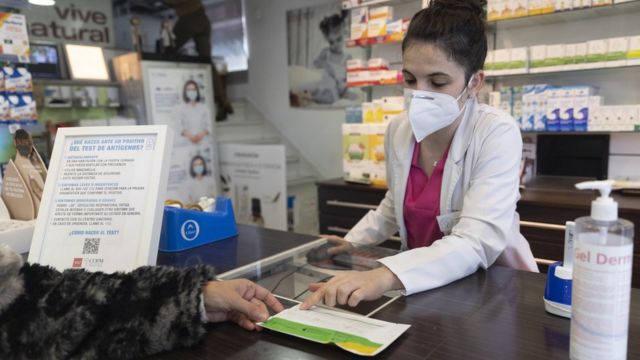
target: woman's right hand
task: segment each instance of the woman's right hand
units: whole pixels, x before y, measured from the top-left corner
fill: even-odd
[[[327,250],[327,254],[331,256],[340,255],[338,254],[346,253],[353,250],[354,246],[349,242],[343,238],[338,236],[332,235],[321,235],[321,237],[327,239],[333,246]]]

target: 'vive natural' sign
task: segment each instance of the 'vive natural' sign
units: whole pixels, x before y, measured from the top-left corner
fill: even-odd
[[[99,0],[57,0],[54,6],[32,6],[27,13],[27,19],[30,39],[34,41],[43,40],[59,43],[76,43],[90,45],[114,47],[113,32],[113,18],[111,1]]]

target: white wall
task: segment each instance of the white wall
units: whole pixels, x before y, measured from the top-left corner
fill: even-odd
[[[345,114],[343,109],[324,110],[293,109],[289,105],[288,88],[286,10],[338,2],[335,0],[246,0],[247,28],[250,48],[248,97],[265,116],[301,153],[320,173],[323,178],[341,177],[342,173],[341,148],[341,125],[344,120]]]

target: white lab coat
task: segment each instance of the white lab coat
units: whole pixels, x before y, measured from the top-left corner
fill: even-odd
[[[357,246],[379,244],[398,231],[402,240],[402,253],[379,260],[397,276],[404,286],[407,295],[439,287],[472,274],[481,267],[485,269],[495,263],[523,270],[538,271],[528,243],[519,231],[519,216],[516,210],[516,204],[519,199],[519,171],[522,149],[521,133],[512,117],[501,111],[473,100],[468,103],[461,122],[453,138],[444,169],[440,200],[441,228],[445,236],[428,247],[407,250],[407,236],[403,213],[405,194],[415,142],[409,121],[404,115],[391,122],[386,132],[385,147],[387,158],[387,178],[389,189],[377,209],[366,214],[344,238]]]

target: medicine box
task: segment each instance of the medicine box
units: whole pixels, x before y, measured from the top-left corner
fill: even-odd
[[[375,37],[386,36],[387,32],[387,19],[377,18],[375,19],[370,19],[367,30],[368,37]]]
[[[366,23],[354,23],[356,24],[351,24],[350,31],[350,39],[353,40],[359,40],[368,38],[368,24]]]
[[[360,7],[351,10],[351,24],[365,24],[368,22],[369,18],[369,9],[366,7]]]
[[[608,39],[603,39],[599,40],[594,40],[588,41],[587,63],[589,64],[589,68],[596,68],[605,67],[605,63],[607,59],[608,43]]]
[[[638,36],[633,36],[629,38],[629,45],[627,53],[627,65],[640,65],[640,35]]]
[[[629,37],[617,37],[615,38],[610,38],[608,42],[608,50],[606,56],[607,63],[607,67],[618,67],[625,66],[627,63],[626,59],[629,46]]]
[[[369,70],[387,70],[389,67],[389,63],[386,59],[380,58],[372,58],[368,60],[368,64],[367,65]]]
[[[388,20],[392,20],[394,16],[393,15],[393,7],[391,6],[382,6],[378,7],[374,7],[369,9],[369,20],[380,19],[384,20],[386,24],[387,19]]]
[[[357,58],[355,58],[347,60],[347,70],[350,71],[355,71],[366,70],[368,66],[368,62],[366,60]]]
[[[547,49],[547,45],[537,45],[530,47],[530,64],[531,72],[540,72],[539,68],[546,66],[545,63],[547,55],[546,53]]]
[[[369,128],[367,124],[342,124],[343,144],[343,171],[345,180],[360,182],[370,182],[369,163],[369,145],[368,130]]]

